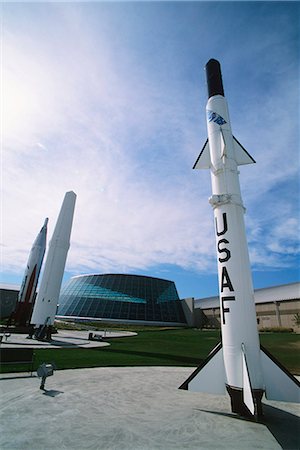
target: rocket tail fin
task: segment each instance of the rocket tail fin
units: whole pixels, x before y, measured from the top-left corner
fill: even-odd
[[[300,384],[298,380],[278,361],[261,345],[261,361],[265,387],[265,395],[268,400],[275,400],[279,401],[300,403]]]
[[[179,388],[196,392],[201,392],[213,394],[226,394],[225,381],[225,370],[224,365],[222,343],[219,343],[211,352],[208,356],[189,377]]]
[[[252,157],[247,151],[233,135],[234,150],[235,152],[236,162],[238,166],[241,165],[251,164],[256,162]]]
[[[252,157],[247,151],[233,135],[233,140],[235,156],[237,165],[243,165],[255,163],[255,161]],[[207,139],[192,169],[208,169],[211,167],[210,148],[208,139]],[[224,156],[226,152],[225,147],[222,151],[222,155]],[[222,133],[223,140],[224,146],[225,144],[224,137]]]
[[[249,369],[248,368],[246,355],[245,350],[243,345],[242,348],[242,354],[243,376],[243,400],[245,404],[253,416],[255,413],[255,404],[253,396],[253,390],[251,384]]]
[[[209,169],[211,166],[210,150],[209,143],[208,139],[207,139],[195,163],[193,167],[193,169]]]
[[[254,389],[251,382],[251,378],[247,360],[247,356],[244,344],[243,343],[241,347],[242,353],[241,352],[242,372],[242,388],[228,385],[226,385],[227,391],[230,396],[231,402],[231,408],[233,412],[245,417],[258,417],[262,415],[262,405],[261,400],[264,392],[263,389]]]

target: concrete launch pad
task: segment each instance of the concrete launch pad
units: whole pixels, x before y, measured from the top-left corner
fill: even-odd
[[[178,386],[184,381],[191,372],[191,368],[175,367],[123,367],[121,368],[100,368],[57,371],[46,380],[46,391],[39,390],[40,380],[36,377],[22,377],[16,374],[6,374],[0,381],[1,428],[0,446],[1,450],[100,449],[107,450],[198,449],[252,449],[256,448],[273,450],[282,448],[291,450],[299,448],[299,405],[286,403],[268,402],[264,408],[266,416],[264,424],[241,419],[230,413],[229,398],[179,390]]]
[[[57,334],[52,334],[52,341],[49,342],[45,341],[41,341],[34,339],[27,339],[27,334],[18,334],[16,333],[10,334],[8,338],[4,337],[0,345],[3,348],[58,348],[80,347],[85,348],[101,347],[110,345],[109,343],[104,341],[90,340],[88,338],[90,331],[60,330]],[[125,337],[134,336],[138,333],[122,331],[115,332],[109,331],[92,331],[92,333],[101,336],[105,339],[120,337]]]

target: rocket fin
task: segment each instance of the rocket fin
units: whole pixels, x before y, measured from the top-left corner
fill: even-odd
[[[226,147],[225,137],[223,133],[222,129],[220,129],[221,139],[221,158],[225,158],[227,156]]]
[[[226,394],[225,383],[226,378],[225,375],[225,370],[224,365],[222,344],[220,342],[211,352],[208,356],[202,363],[179,388],[196,392],[201,392],[213,394]]]
[[[243,400],[245,404],[251,413],[253,416],[255,412],[255,406],[252,391],[250,376],[248,368],[246,356],[244,346],[242,346],[242,356],[243,378]]]
[[[261,360],[265,386],[265,395],[268,400],[275,400],[279,401],[300,403],[300,384],[298,380],[278,361],[263,347],[261,345]]]
[[[208,169],[211,167],[211,163],[210,152],[209,143],[208,139],[207,139],[195,163],[193,167],[193,169]]]
[[[247,151],[233,135],[234,150],[235,152],[235,157],[237,164],[238,165],[242,165],[251,164],[256,162],[252,157]]]

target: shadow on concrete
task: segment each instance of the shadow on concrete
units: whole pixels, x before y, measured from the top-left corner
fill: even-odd
[[[69,340],[78,341],[85,341],[89,342],[89,339],[84,337],[68,336],[62,336],[64,340],[65,341]],[[60,339],[53,338],[51,342],[64,342],[59,340]]]
[[[16,348],[22,348],[47,349],[47,348],[51,349],[50,345],[51,346],[64,347],[72,347],[76,348],[89,343],[89,340],[84,340],[87,342],[81,343],[75,343],[57,340],[46,341],[40,340],[30,340],[27,342],[16,342],[12,341],[4,343],[1,343],[1,348],[5,348],[7,349],[14,348],[10,346],[14,345],[18,346]],[[78,339],[76,340],[82,341],[85,339]],[[7,346],[4,345],[7,344]]]
[[[59,395],[59,394],[63,394],[65,392],[61,391],[53,390],[48,390],[44,389],[43,395],[46,395],[51,397],[55,397]]]
[[[300,418],[290,413],[274,407],[269,405],[263,405],[264,417],[262,423],[267,427],[274,437],[284,450],[296,450],[300,449]]]
[[[78,344],[74,343],[71,342],[71,343],[64,341],[56,340],[52,340],[48,342],[50,345],[55,346],[63,346],[74,347],[78,347]],[[42,340],[41,342],[43,342]]]
[[[250,422],[254,422],[256,421],[250,418],[240,416],[234,413],[227,412],[223,412],[210,410],[197,408],[196,410],[199,411],[215,415],[217,415],[230,418],[231,419],[236,419],[242,421]]]
[[[284,450],[300,450],[300,417],[269,405],[263,404],[263,410],[264,416],[256,422],[262,425],[265,425],[282,448]],[[201,409],[196,409],[199,411],[222,416],[241,421],[255,422],[255,419],[247,418],[235,414]]]
[[[49,342],[50,345],[59,347],[70,348],[82,348],[82,347],[90,344],[90,342],[88,339],[74,338],[71,337],[67,338],[68,337],[64,338],[64,341],[57,340],[53,340]],[[67,342],[68,339],[76,341],[76,340],[79,342]]]

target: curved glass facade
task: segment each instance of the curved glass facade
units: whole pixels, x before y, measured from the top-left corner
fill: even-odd
[[[104,275],[86,275],[73,277],[63,288],[60,297],[57,315],[80,318],[99,319],[108,319],[186,323],[186,321],[182,307],[174,282],[162,279],[136,275],[106,274]]]

